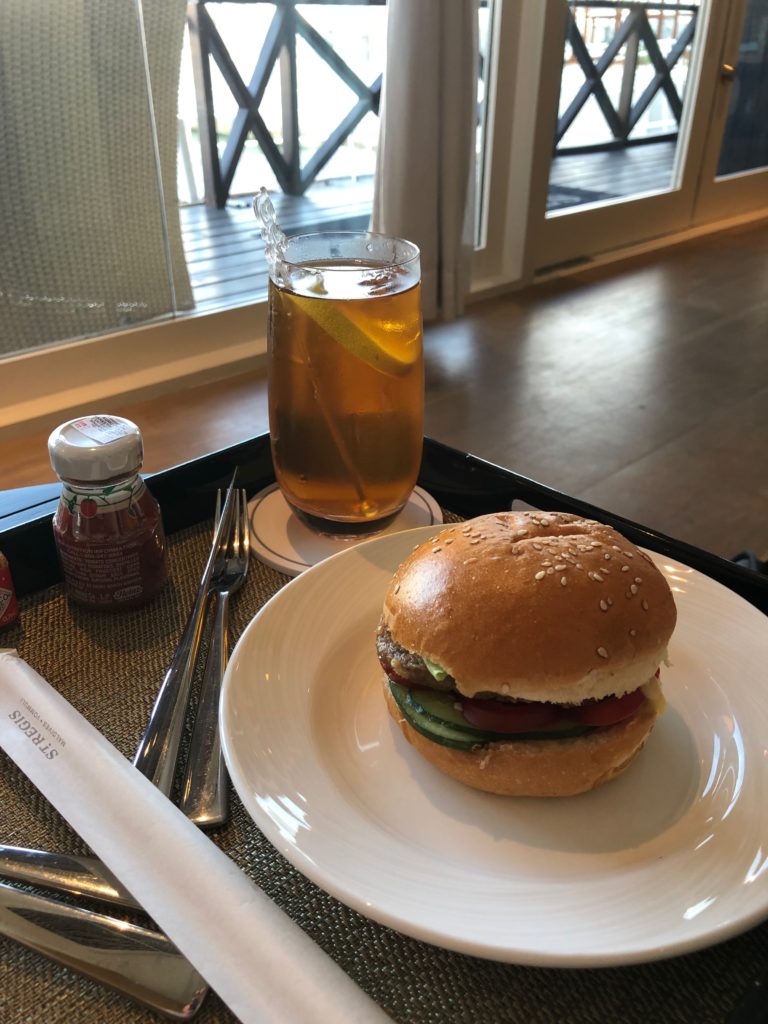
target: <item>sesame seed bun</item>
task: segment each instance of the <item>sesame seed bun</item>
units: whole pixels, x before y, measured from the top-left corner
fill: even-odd
[[[642,748],[656,721],[656,713],[650,702],[646,702],[637,713],[622,722],[586,735],[569,739],[492,742],[474,751],[459,750],[436,743],[421,734],[406,721],[397,705],[385,680],[384,691],[388,709],[405,737],[422,756],[441,772],[470,787],[498,795],[543,797],[572,796],[591,790],[609,781],[625,770]]]
[[[512,512],[482,516],[450,527],[414,550],[396,571],[385,596],[382,619],[397,644],[444,668],[455,681],[456,689],[465,696],[494,695],[515,699],[571,704],[631,692],[649,681],[666,657],[666,646],[676,623],[676,609],[669,586],[648,555],[605,524],[564,513]]]

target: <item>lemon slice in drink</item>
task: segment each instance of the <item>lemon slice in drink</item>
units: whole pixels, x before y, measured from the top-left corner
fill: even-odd
[[[316,323],[335,341],[356,357],[383,373],[390,375],[400,375],[406,372],[418,358],[419,348],[418,344],[408,342],[403,330],[405,325],[398,323],[395,330],[388,330],[386,321],[377,321],[361,316],[351,303],[339,302],[332,299],[318,299],[293,294],[285,295],[299,309]]]

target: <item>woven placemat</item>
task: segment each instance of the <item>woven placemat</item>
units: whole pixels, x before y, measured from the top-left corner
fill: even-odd
[[[211,836],[243,870],[400,1024],[551,1024],[612,1024],[620,1021],[626,1024],[722,1024],[740,994],[762,970],[768,959],[768,925],[696,954],[648,965],[600,970],[566,970],[517,967],[456,954],[411,939],[368,920],[329,896],[297,872],[265,839],[234,796],[231,823]],[[169,546],[171,582],[160,597],[145,609],[113,616],[87,613],[69,604],[58,586],[23,601],[20,625],[2,635],[3,646],[13,646],[129,758],[133,755],[192,602],[210,541],[210,522],[173,536]],[[155,1014],[0,937],[0,1023],[5,1024],[137,1024],[159,1020]],[[0,753],[0,839],[6,843],[84,853],[84,844],[11,762]],[[246,583],[232,605],[231,633],[235,641],[259,607],[285,584],[288,578],[255,561]],[[236,1019],[212,992],[196,1018],[203,1024],[229,1024]]]

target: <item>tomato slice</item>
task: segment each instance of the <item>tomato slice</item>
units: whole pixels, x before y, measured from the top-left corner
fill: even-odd
[[[601,700],[587,702],[569,709],[568,713],[570,718],[582,724],[598,726],[606,726],[618,723],[634,714],[646,699],[641,689],[637,689],[620,697],[608,697]]]
[[[558,711],[554,705],[535,702],[528,703],[520,702],[511,703],[489,699],[460,699],[462,713],[465,719],[476,728],[491,732],[512,733],[536,731],[549,724],[557,717]]]
[[[381,666],[388,678],[395,682],[409,687],[413,685],[410,680],[398,674],[392,667],[391,662],[388,658],[380,656],[379,661]]]

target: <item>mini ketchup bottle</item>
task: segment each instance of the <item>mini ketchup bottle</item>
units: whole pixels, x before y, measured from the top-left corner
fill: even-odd
[[[143,441],[138,427],[126,418],[100,414],[82,417],[62,424],[49,436],[48,447],[52,467],[62,482],[61,496],[53,520],[53,531],[67,594],[70,599],[88,608],[111,611],[139,607],[156,595],[166,582],[166,544],[160,508],[146,486],[139,472],[143,462]]]

